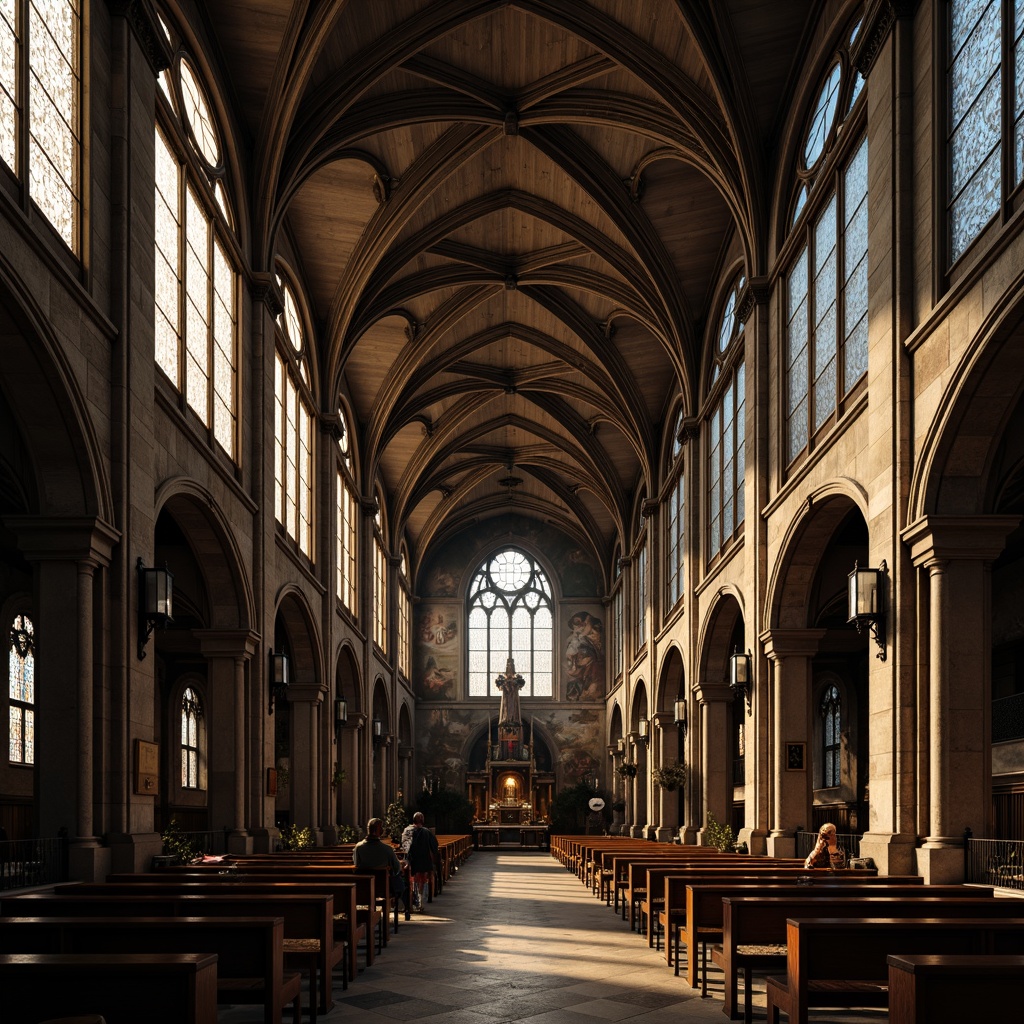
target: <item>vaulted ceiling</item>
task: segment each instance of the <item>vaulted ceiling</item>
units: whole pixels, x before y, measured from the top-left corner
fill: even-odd
[[[299,272],[318,335],[319,399],[326,413],[344,396],[354,414],[361,479],[383,481],[393,528],[409,539],[416,563],[434,543],[466,524],[513,510],[561,526],[606,565],[617,541],[627,541],[636,494],[654,492],[664,421],[680,400],[687,416],[699,409],[706,328],[726,271],[742,264],[753,274],[762,260],[775,138],[819,4],[804,0],[218,0],[204,5],[206,24],[251,142],[252,246],[257,271],[271,269],[275,252],[286,253]]]

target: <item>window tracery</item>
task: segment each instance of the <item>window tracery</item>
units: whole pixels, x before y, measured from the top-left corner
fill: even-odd
[[[351,615],[357,615],[356,592],[357,570],[357,505],[356,492],[351,478],[352,464],[350,450],[350,433],[344,408],[338,407],[339,433],[336,446],[339,463],[337,474],[338,495],[336,555],[337,598]]]
[[[15,764],[31,765],[35,763],[35,714],[36,694],[34,669],[35,665],[35,649],[34,626],[32,621],[26,614],[18,614],[12,619],[9,635],[9,761]]]
[[[841,742],[841,700],[838,688],[831,684],[825,691],[820,708],[820,713],[823,720],[822,742],[823,788],[838,787],[841,783],[840,764]]]
[[[553,691],[553,603],[551,587],[546,575],[538,563],[519,549],[507,548],[491,556],[478,568],[471,581],[468,594],[468,692],[471,697],[492,696],[491,681],[504,670],[508,656],[514,657],[517,671],[526,679],[523,696],[551,696]]]
[[[667,605],[670,609],[676,605],[683,595],[684,474],[680,458],[683,451],[681,436],[683,417],[681,409],[674,419],[669,470],[676,474],[668,497],[666,523],[666,569]]]
[[[201,734],[204,716],[203,705],[199,696],[192,687],[186,687],[183,692],[180,705],[181,749],[181,788],[186,789],[201,789],[200,759],[201,755]]]

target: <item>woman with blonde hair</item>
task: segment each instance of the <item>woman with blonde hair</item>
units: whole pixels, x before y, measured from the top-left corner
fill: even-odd
[[[827,867],[833,869],[844,868],[846,864],[845,852],[837,844],[837,834],[835,824],[825,823],[819,828],[817,843],[805,860],[805,868]]]

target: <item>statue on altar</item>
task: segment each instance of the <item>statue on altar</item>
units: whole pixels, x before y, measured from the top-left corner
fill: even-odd
[[[499,728],[503,726],[520,726],[522,722],[519,698],[519,692],[525,685],[525,679],[515,671],[514,658],[508,657],[505,672],[497,677],[494,684],[502,693],[498,722]]]

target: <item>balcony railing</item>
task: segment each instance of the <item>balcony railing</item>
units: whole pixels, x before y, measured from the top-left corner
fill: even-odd
[[[965,882],[1019,890],[1024,890],[1024,841],[980,839],[965,836]]]
[[[48,885],[68,880],[67,840],[61,838],[0,841],[0,890],[6,891]]]

